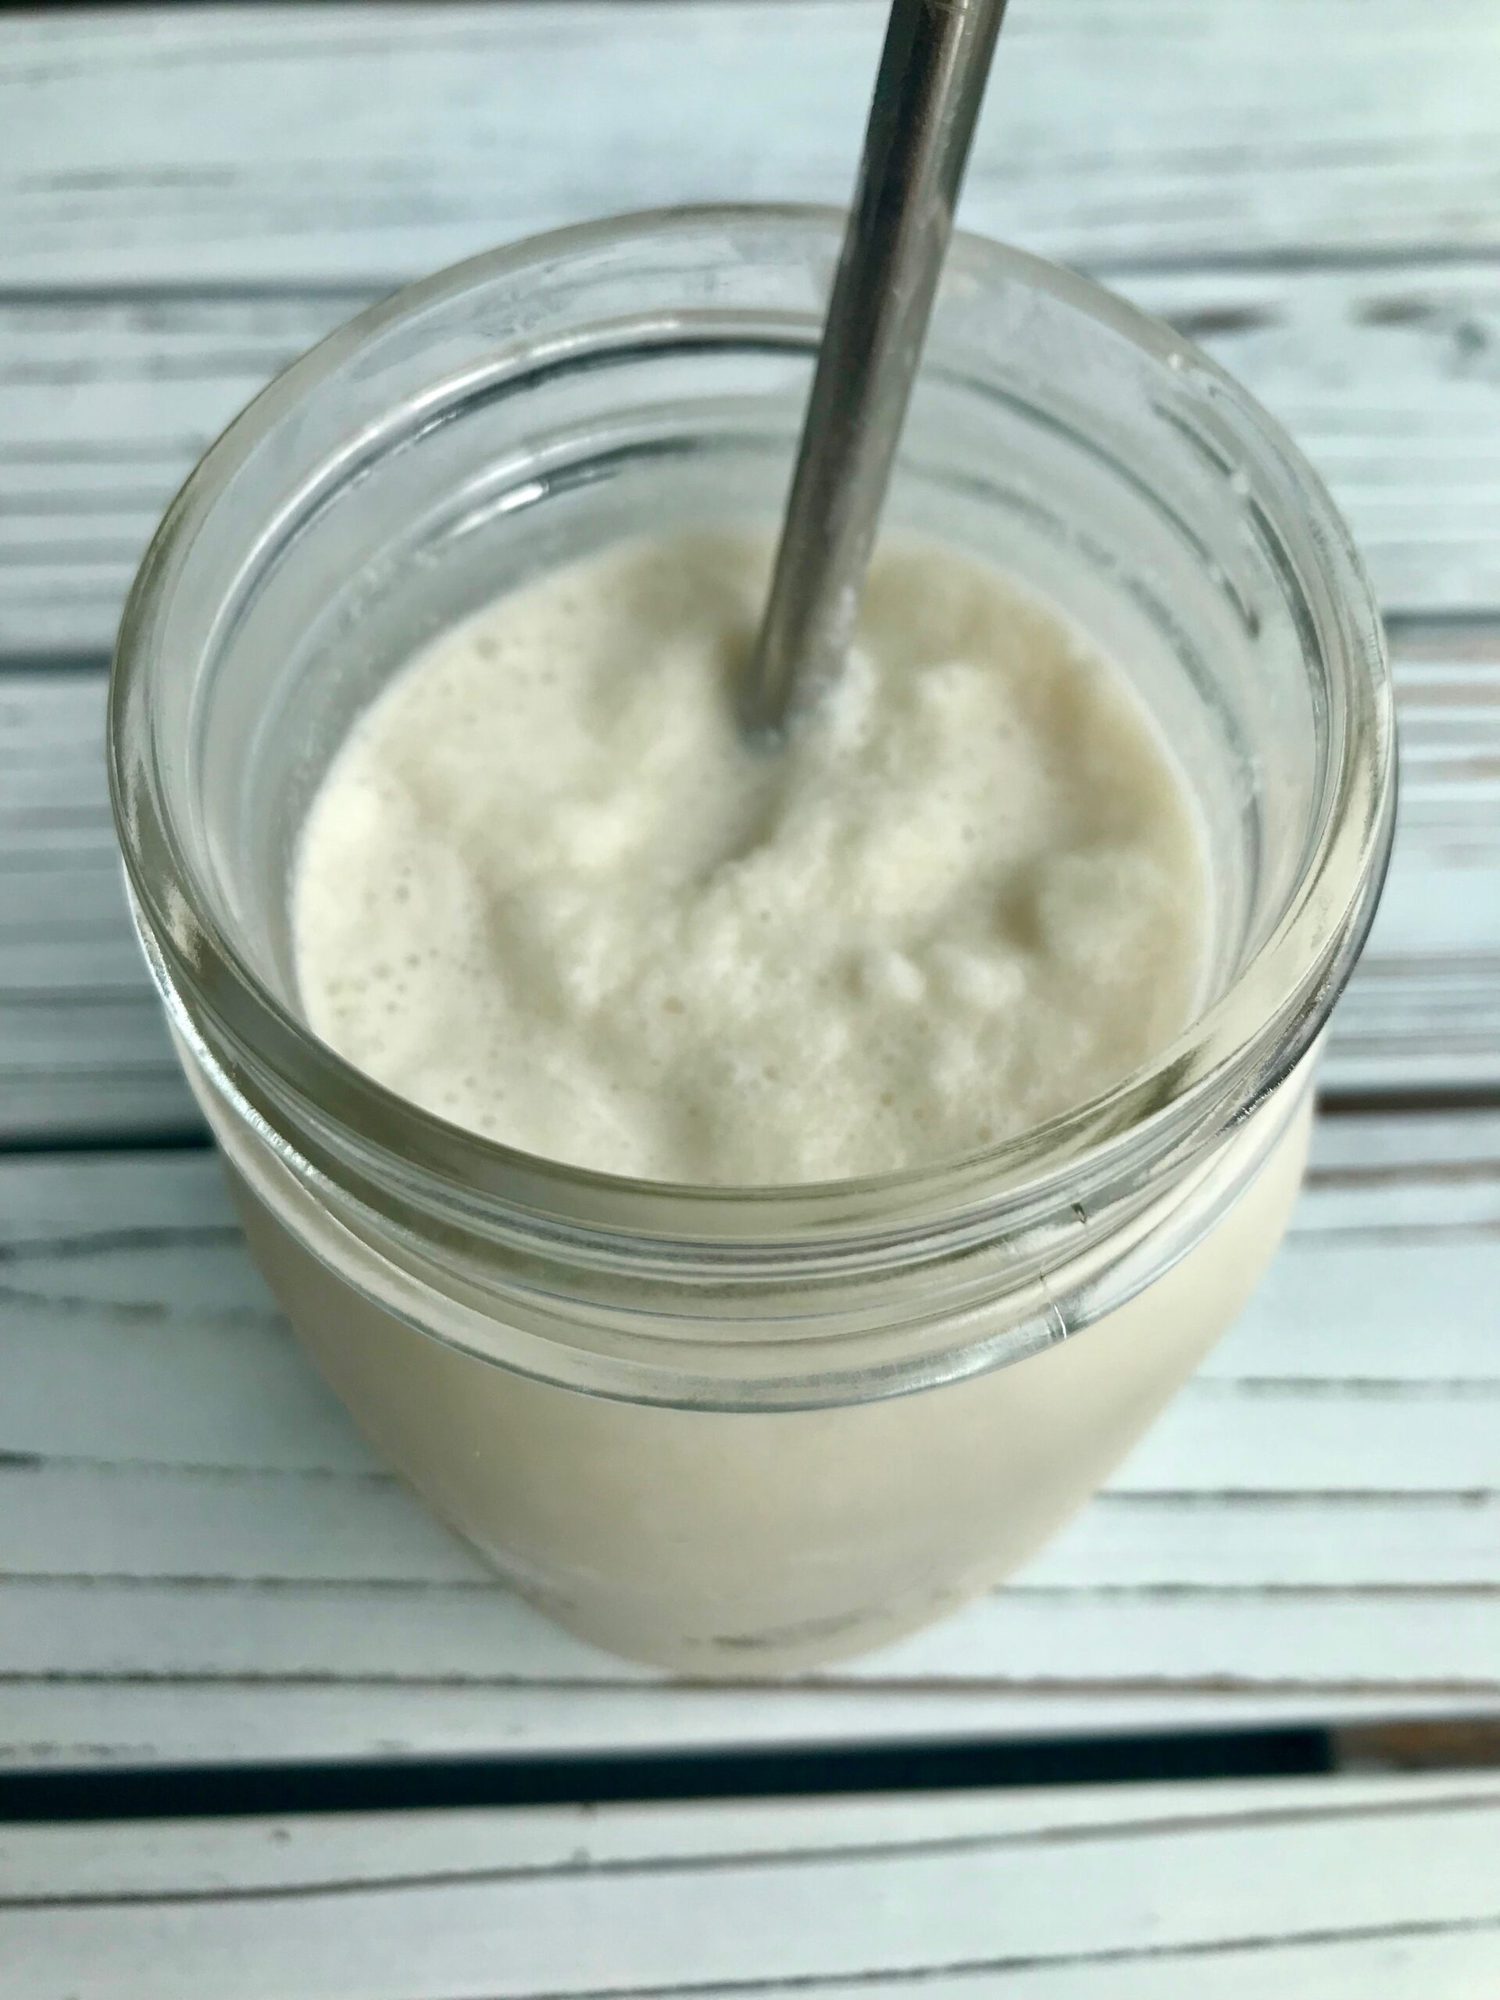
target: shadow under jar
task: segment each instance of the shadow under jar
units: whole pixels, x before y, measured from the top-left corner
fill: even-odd
[[[334,335],[269,388],[206,455],[157,533],[125,612],[111,696],[110,771],[136,921],[188,1075],[226,1157],[252,1249],[301,1338],[375,1444],[526,1596],[572,1630],[619,1652],[712,1677],[787,1671],[856,1651],[919,1626],[1013,1570],[1100,1484],[1240,1308],[1280,1240],[1305,1160],[1316,1044],[1369,926],[1390,842],[1395,760],[1388,672],[1370,588],[1326,493],[1280,432],[1218,368],[1170,332],[1078,277],[972,237],[954,243],[886,519],[980,556],[1062,607],[1130,677],[1195,788],[1211,874],[1213,921],[1204,1007],[1160,1060],[1069,1115],[981,1155],[861,1181],[750,1189],[640,1183],[555,1164],[464,1132],[394,1096],[321,1044],[301,1022],[287,911],[297,835],[311,797],[351,722],[423,643],[515,583],[644,528],[774,521],[783,496],[843,221],[831,211],[736,209],[668,212],[571,230],[482,257],[411,288]]]

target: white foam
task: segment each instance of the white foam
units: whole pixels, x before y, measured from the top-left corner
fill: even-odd
[[[380,1081],[452,1121],[546,1156],[642,1177],[733,1184],[822,1179],[950,1157],[1013,1134],[1097,1093],[1160,1051],[1191,1013],[1207,930],[1206,869],[1183,785],[1124,681],[1058,614],[972,560],[916,543],[887,547],[873,566],[849,671],[778,753],[747,747],[736,725],[732,685],[764,595],[768,554],[758,539],[705,535],[629,544],[541,579],[442,637],[386,689],[341,747],[307,817],[295,879],[293,916],[300,992],[312,1028]]]

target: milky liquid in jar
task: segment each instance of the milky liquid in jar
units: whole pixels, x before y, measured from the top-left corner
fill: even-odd
[[[630,544],[546,575],[435,642],[358,721],[316,795],[301,838],[292,902],[298,983],[309,1024],[346,1057],[402,1095],[487,1137],[587,1168],[659,1181],[768,1186],[875,1174],[960,1156],[1021,1133],[1100,1093],[1161,1052],[1189,1019],[1201,982],[1208,927],[1206,861],[1185,784],[1126,681],[1059,613],[971,558],[913,541],[877,555],[846,668],[773,747],[748,739],[738,717],[738,677],[767,588],[769,547],[747,536],[684,535]]]
[[[314,904],[297,845],[436,653],[510,614],[484,605],[634,535],[779,516],[844,223],[834,212],[740,207],[621,218],[498,249],[388,300],[301,361],[212,447],[165,518],[125,606],[107,731],[112,796],[135,920],[189,1078],[232,1170],[252,1247],[298,1334],[380,1448],[525,1594],[578,1634],[710,1677],[808,1666],[912,1628],[1008,1575],[1111,1470],[1245,1299],[1285,1223],[1306,1139],[1311,1058],[1368,930],[1390,846],[1395,761],[1390,680],[1375,597],[1328,495],[1276,423],[1189,342],[1076,274],[960,233],[949,250],[889,498],[888,522],[1003,567],[1002,596],[1077,623],[1067,660],[1099,651],[1100,745],[1127,753],[1101,756],[1097,800],[981,780],[968,735],[1002,748],[973,647],[921,644],[923,673],[851,682],[845,722],[897,714],[957,749],[968,797],[945,819],[907,768],[842,764],[860,855],[817,824],[809,759],[834,776],[834,719],[703,798],[672,792],[683,841],[645,839],[651,788],[616,784],[608,755],[516,771],[513,851],[458,882],[485,920],[479,962],[517,961],[499,1000],[423,1039],[411,1001],[451,1003],[449,985],[366,948],[400,908],[393,867],[367,930],[335,902],[354,990],[326,988],[294,932]],[[1016,1655],[1005,1616],[908,1652],[891,1673],[961,1669],[999,1683],[1097,1674],[1072,1646]],[[1131,967],[1131,896],[1163,859],[1180,891],[1202,846],[1206,905],[1181,904],[1161,986]],[[535,1642],[497,1606],[416,1637],[429,1662],[477,1671],[476,1632],[492,1634],[497,1679]],[[673,947],[650,962],[605,910],[567,897],[631,853],[619,900]],[[1196,813],[1087,824],[1082,809],[1128,811],[1163,761]],[[771,925],[760,982],[712,979],[718,933],[729,964],[751,922]],[[1088,942],[1113,939],[1120,988],[1162,1012],[1100,1008]],[[918,1161],[871,1178],[744,1186],[741,1173],[828,1173],[857,1158]],[[783,904],[750,900],[764,834],[791,868]],[[536,864],[535,944],[518,953],[517,855]],[[665,717],[646,718],[627,752],[660,785]],[[624,1178],[566,1162],[609,1152],[690,1182]],[[635,659],[613,649],[619,689],[594,720],[628,724]],[[1055,1118],[1047,1105],[1133,1063],[1131,1076]],[[441,848],[470,770],[418,830]],[[485,699],[539,714],[491,661]],[[1009,719],[1049,734],[1016,669]],[[1168,1445],[1144,1480],[1192,1478]],[[955,856],[965,824],[980,829],[972,879]],[[665,875],[670,854],[691,856],[701,890]],[[492,756],[498,717],[467,729]],[[740,604],[742,659],[760,609]]]
[[[845,679],[771,751],[741,737],[734,683],[765,587],[766,548],[747,537],[701,535],[619,548],[539,579],[438,640],[378,697],[335,756],[303,828],[292,900],[300,996],[312,1027],[353,1062],[440,1116],[539,1154],[634,1177],[732,1186],[851,1177],[960,1156],[1041,1124],[1151,1061],[1189,1019],[1199,992],[1210,915],[1207,867],[1187,788],[1117,665],[1101,657],[1056,610],[967,557],[898,542],[877,558]],[[907,1631],[1005,1576],[1097,1487],[1243,1302],[1281,1234],[1306,1154],[1307,1093],[1290,1086],[1236,1141],[1254,1164],[1172,1266],[1079,1338],[928,1390],[832,1408],[744,1411],[635,1405],[528,1378],[413,1330],[368,1266],[350,1289],[347,1247],[292,1181],[241,1150],[245,1220],[258,1254],[324,1370],[383,1450],[529,1596],[578,1633],[624,1653],[707,1674],[778,1671],[864,1648]]]

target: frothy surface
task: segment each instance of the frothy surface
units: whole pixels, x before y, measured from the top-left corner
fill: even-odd
[[[629,544],[542,578],[440,638],[373,703],[335,757],[304,826],[293,890],[294,947],[305,1014],[319,1036],[390,1088],[456,1123],[550,1158],[645,1178],[735,1185],[834,1178],[949,1158],[1015,1134],[1096,1094],[1157,1054],[1190,1017],[1203,957],[1208,905],[1200,844],[1181,781],[1120,676],[1053,612],[974,561],[921,544],[888,545],[871,570],[856,651],[837,687],[774,754],[747,747],[736,725],[732,681],[763,602],[769,555],[758,538],[708,535]]]

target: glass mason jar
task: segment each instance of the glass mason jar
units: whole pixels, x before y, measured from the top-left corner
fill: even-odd
[[[526,1596],[574,1631],[620,1652],[705,1675],[781,1671],[858,1650],[920,1625],[1011,1571],[1098,1485],[1238,1311],[1281,1237],[1306,1155],[1312,1052],[1368,928],[1391,840],[1394,758],[1389,678],[1371,590],[1327,495],[1288,441],[1218,368],[1163,327],[1073,274],[971,237],[954,243],[886,519],[970,550],[1057,602],[1128,672],[1196,788],[1212,870],[1214,928],[1203,1011],[1147,1071],[1019,1139],[946,1164],[840,1183],[732,1189],[637,1182],[538,1159],[459,1129],[384,1090],[311,1035],[299,1017],[287,888],[303,812],[349,722],[426,639],[524,577],[629,533],[706,520],[772,522],[782,500],[842,225],[838,214],[799,208],[667,212],[567,231],[487,255],[414,286],[338,332],[269,387],[210,451],[168,513],[129,596],[109,716],[112,787],[137,925],[190,1079],[225,1155],[253,1251],[300,1336],[375,1444]]]

